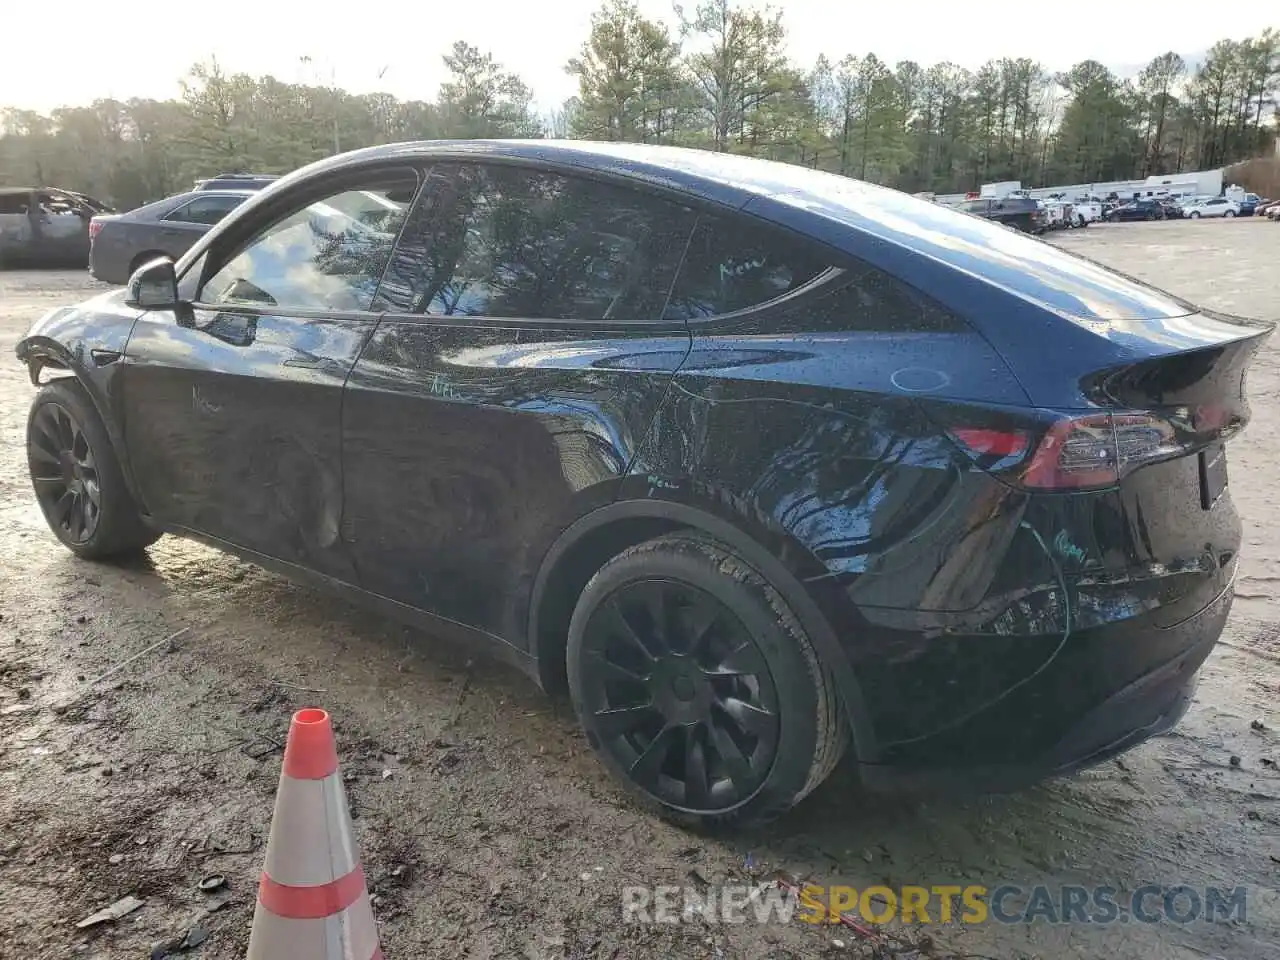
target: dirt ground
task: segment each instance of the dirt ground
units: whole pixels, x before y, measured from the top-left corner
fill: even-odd
[[[199,546],[164,537],[146,562],[126,569],[77,561],[46,530],[28,485],[22,437],[32,389],[12,352],[16,340],[42,311],[98,289],[80,272],[0,273],[0,792],[0,958],[137,958],[199,921],[210,934],[190,955],[208,960],[243,957],[289,715],[315,702],[333,713],[356,829],[387,957],[689,958],[872,956],[871,947],[849,932],[801,924],[636,926],[619,922],[622,885],[732,881],[748,862],[825,882],[908,884],[1109,884],[1127,892],[1145,883],[1250,887],[1246,919],[1225,924],[936,926],[911,932],[922,956],[1162,958],[1280,958],[1280,709],[1280,338],[1273,339],[1250,375],[1255,421],[1232,448],[1231,487],[1247,528],[1235,610],[1222,642],[1205,667],[1195,706],[1177,730],[1093,771],[1014,796],[911,800],[856,796],[843,769],[787,819],[758,836],[710,841],[656,822],[632,806],[593,759],[565,704],[550,701],[514,672]],[[1280,225],[1249,221],[1102,225],[1054,241],[1218,309],[1280,320]],[[75,930],[75,921],[129,893],[146,901],[132,916],[90,932]],[[90,687],[88,681],[183,626],[191,633]],[[226,890],[201,894],[196,883],[215,871],[229,878]]]

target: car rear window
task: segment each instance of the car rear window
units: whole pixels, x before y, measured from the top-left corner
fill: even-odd
[[[898,192],[832,175],[820,177],[824,185],[821,194],[807,190],[778,195],[770,199],[853,227],[861,236],[904,248],[990,282],[1057,313],[1084,320],[1166,319],[1195,313],[1195,308],[1168,294],[1043,241],[982,218],[964,215],[940,205]]]

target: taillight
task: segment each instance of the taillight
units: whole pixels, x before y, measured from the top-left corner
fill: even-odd
[[[1030,432],[1013,429],[950,427],[948,432],[984,468],[1021,487],[1040,490],[1078,490],[1113,486],[1138,467],[1189,452],[1187,443],[1179,437],[1180,431],[1167,419],[1145,412],[1110,413],[1063,418],[1052,422],[1037,442]]]
[[[102,221],[92,217],[89,223],[88,234],[90,241],[96,238],[103,225]]]

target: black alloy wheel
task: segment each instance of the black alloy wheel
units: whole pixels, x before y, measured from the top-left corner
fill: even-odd
[[[604,565],[582,591],[570,623],[566,657],[569,685],[576,713],[597,756],[640,801],[664,817],[685,826],[713,828],[763,822],[789,809],[821,783],[838,762],[847,741],[847,726],[833,679],[782,594],[726,545],[696,531],[680,531],[632,547]]]
[[[588,728],[640,788],[666,804],[693,813],[724,811],[750,799],[762,785],[775,759],[779,738],[778,696],[766,663],[755,641],[731,610],[703,590],[670,580],[635,581],[612,593],[588,620],[582,668],[583,682],[597,693]]]
[[[102,496],[97,461],[83,427],[66,407],[55,401],[40,406],[31,420],[29,432],[29,459],[33,486],[45,516],[63,541],[69,544],[84,544],[90,541],[97,530],[102,511]]]
[[[29,471],[37,501],[51,530],[70,551],[85,559],[99,559],[135,553],[154,542],[160,536],[142,518],[129,491],[106,428],[82,383],[66,377],[43,386],[35,397],[28,416],[27,449]]]

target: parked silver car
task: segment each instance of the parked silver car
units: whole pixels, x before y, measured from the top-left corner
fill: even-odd
[[[83,265],[88,254],[90,217],[111,211],[105,204],[78,193],[51,187],[0,188],[0,265]]]
[[[89,223],[89,271],[96,279],[115,284],[124,284],[140,265],[161,256],[179,257],[216,223],[255,193],[251,190],[196,190],[167,198],[122,214],[96,216]]]

